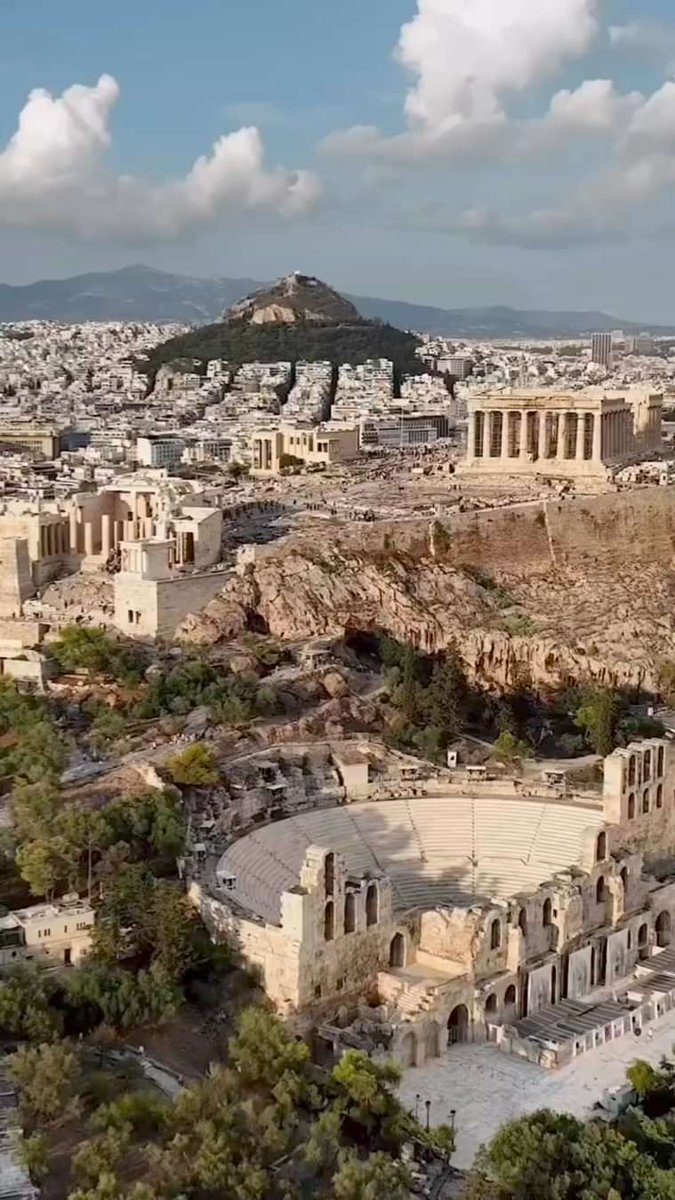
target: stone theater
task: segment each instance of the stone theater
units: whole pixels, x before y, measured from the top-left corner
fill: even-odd
[[[443,1055],[449,1043],[486,1040],[547,1066],[556,1066],[605,1038],[618,1036],[653,1018],[669,1000],[650,998],[648,982],[659,960],[652,957],[669,945],[675,910],[675,878],[649,867],[673,852],[675,844],[675,752],[668,740],[652,739],[617,750],[602,763],[602,783],[594,787],[544,769],[538,783],[491,777],[484,767],[446,772],[444,781],[402,780],[397,788],[372,785],[367,749],[333,753],[343,788],[337,804],[265,824],[231,841],[212,872],[195,878],[190,892],[213,932],[235,937],[245,959],[259,968],[266,992],[280,1012],[297,1020],[299,1027],[322,1026],[336,1041],[368,1032],[406,1067]],[[644,975],[632,1000],[625,995],[625,979]],[[603,987],[610,997],[588,998]]]

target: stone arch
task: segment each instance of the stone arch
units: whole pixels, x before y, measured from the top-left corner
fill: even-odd
[[[498,999],[496,994],[492,993],[486,998],[484,1010],[486,1019],[488,1021],[492,1018],[494,1024],[494,1018],[496,1018],[498,1009]]]
[[[493,950],[499,949],[501,944],[501,924],[499,919],[494,919],[491,924],[490,931],[490,949]]]
[[[646,788],[643,793],[642,802],[642,813],[645,814],[649,813],[650,809],[650,789]]]
[[[451,1045],[468,1041],[469,1017],[468,1010],[464,1004],[460,1004],[455,1007],[450,1014],[447,1025],[448,1033],[448,1044]]]
[[[441,1052],[440,1045],[440,1030],[438,1024],[434,1022],[427,1027],[425,1034],[425,1055],[427,1059],[439,1057]]]
[[[547,897],[544,902],[542,913],[542,925],[546,927],[552,924],[552,902],[550,897]]]
[[[524,907],[519,911],[518,922],[518,926],[524,937],[527,937],[527,911]]]
[[[669,946],[671,941],[671,920],[669,911],[662,911],[656,919],[655,926],[657,946],[661,948]]]
[[[504,1004],[503,1015],[505,1023],[509,1024],[514,1022],[517,1018],[517,992],[515,984],[511,984],[506,990],[504,996]]]
[[[379,897],[377,884],[373,882],[368,885],[366,896],[366,926],[370,927],[377,924],[379,915]]]
[[[629,761],[629,785],[633,785],[636,780],[636,758],[635,754],[631,754]]]
[[[659,783],[656,789],[656,796],[655,801],[657,809],[661,809],[663,805],[663,785]]]
[[[356,898],[353,892],[346,892],[344,904],[344,930],[345,934],[354,932],[356,927]]]
[[[324,940],[328,942],[333,940],[334,936],[334,904],[332,900],[329,900],[326,904],[324,910]]]
[[[659,777],[663,776],[664,772],[664,761],[665,757],[664,752],[664,747],[662,746],[658,748],[657,757],[657,773]]]
[[[551,1005],[555,1005],[557,1002],[557,968],[553,964],[551,972],[551,990],[550,999]]]
[[[631,792],[628,798],[628,810],[627,808],[628,818],[630,820],[634,819],[636,814],[635,809],[635,794]]]
[[[625,893],[628,889],[629,873],[627,867],[623,866],[620,872],[620,877],[624,891]]]
[[[605,902],[606,894],[606,889],[605,878],[601,875],[598,879],[596,885],[596,903],[600,904]]]
[[[643,780],[646,782],[651,779],[651,768],[652,764],[651,751],[647,750],[644,754],[643,765]]]
[[[324,873],[325,897],[332,897],[334,893],[335,883],[335,856],[332,851],[325,856],[324,865]]]
[[[643,960],[649,957],[649,929],[646,922],[641,924],[638,930],[638,950],[639,958]]]
[[[411,1030],[406,1032],[401,1041],[399,1054],[400,1060],[404,1068],[415,1067],[417,1058],[417,1041],[414,1032]]]
[[[389,966],[392,968],[403,968],[406,963],[406,945],[404,936],[401,932],[397,932],[391,940],[389,952]]]
[[[607,834],[603,830],[598,836],[596,844],[596,862],[603,862],[607,857]]]

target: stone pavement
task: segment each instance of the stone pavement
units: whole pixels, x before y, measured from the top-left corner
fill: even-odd
[[[664,1054],[671,1055],[675,1041],[675,1014],[675,1009],[647,1028],[640,1038],[628,1035],[590,1051],[559,1071],[546,1071],[525,1061],[501,1052],[493,1046],[463,1044],[450,1048],[444,1058],[405,1072],[400,1089],[401,1100],[413,1112],[417,1093],[420,1097],[418,1116],[425,1122],[425,1099],[431,1099],[430,1119],[432,1124],[450,1123],[449,1111],[456,1109],[457,1149],[452,1161],[454,1166],[464,1170],[470,1167],[480,1146],[491,1139],[503,1123],[541,1108],[570,1112],[580,1118],[590,1116],[594,1105],[606,1089],[620,1087],[625,1081],[626,1070],[636,1058],[642,1058],[656,1064]],[[649,1027],[655,1032],[652,1040],[647,1036]]]

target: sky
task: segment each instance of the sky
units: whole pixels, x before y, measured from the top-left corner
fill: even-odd
[[[675,323],[675,5],[672,0],[339,0],[116,0],[114,6],[76,0],[0,0],[0,280],[14,284],[137,263],[196,276],[228,275],[266,280],[296,270],[318,275],[343,291],[453,307],[507,303],[520,308],[601,309],[629,319]]]

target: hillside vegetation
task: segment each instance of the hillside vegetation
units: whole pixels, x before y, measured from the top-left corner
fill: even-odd
[[[319,324],[315,322],[301,322],[291,325],[255,325],[244,322],[219,322],[171,339],[155,348],[141,367],[152,377],[160,366],[178,359],[191,359],[203,366],[211,359],[222,358],[236,365],[252,361],[329,361],[337,365],[348,363],[358,364],[373,358],[386,358],[392,360],[399,374],[419,374],[425,369],[416,355],[417,338],[387,325],[367,322],[348,324]]]

